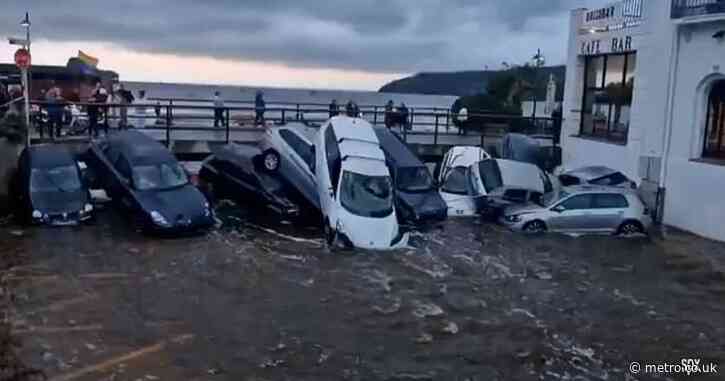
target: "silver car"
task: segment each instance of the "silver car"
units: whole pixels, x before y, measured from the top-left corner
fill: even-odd
[[[620,188],[584,185],[564,188],[559,192],[552,192],[541,198],[541,205],[531,204],[520,206],[513,206],[506,209],[499,221],[506,226],[514,230],[535,233],[548,231],[559,232],[588,233],[612,233],[624,235],[629,235],[647,232],[652,224],[648,209],[634,191]]]

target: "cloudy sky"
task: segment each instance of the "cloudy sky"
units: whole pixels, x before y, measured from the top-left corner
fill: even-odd
[[[389,80],[420,71],[471,70],[500,67],[502,62],[526,62],[540,47],[551,65],[563,63],[566,47],[569,9],[583,7],[595,7],[604,4],[605,0],[242,0],[4,0],[0,21],[0,36],[23,35],[19,22],[27,9],[31,13],[34,63],[61,65],[80,49],[101,59],[100,67],[118,71],[123,80],[361,89],[376,89]],[[0,62],[11,62],[14,49],[3,41],[0,45]]]

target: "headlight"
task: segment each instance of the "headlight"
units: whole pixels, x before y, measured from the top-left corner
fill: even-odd
[[[212,213],[210,205],[208,202],[205,202],[204,207],[204,216],[206,217],[210,217]]]
[[[508,215],[510,216],[506,216],[505,219],[507,222],[516,223],[520,222],[521,220],[521,216],[519,215]]]
[[[84,213],[91,213],[93,210],[93,205],[89,203],[86,203],[83,210]]]
[[[35,209],[32,213],[32,217],[35,219],[41,219],[43,215],[42,214],[40,211],[36,210]]]
[[[345,232],[345,228],[341,220],[337,220],[336,227],[336,231],[338,232],[343,233]]]
[[[169,225],[167,220],[165,219],[163,215],[156,211],[152,211],[151,214],[152,221],[157,225],[163,226],[167,226]]]

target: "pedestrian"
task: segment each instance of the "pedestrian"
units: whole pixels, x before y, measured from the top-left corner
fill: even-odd
[[[552,125],[553,131],[552,129],[553,144],[557,146],[560,142],[560,137],[562,125],[562,119],[563,115],[562,110],[562,105],[560,104],[555,107],[555,108],[551,115],[552,121]]]
[[[255,124],[264,126],[265,124],[264,111],[265,113],[266,106],[265,102],[263,98],[263,91],[257,91],[255,98]]]
[[[349,101],[346,103],[345,111],[346,109],[346,115],[349,117],[356,117],[356,113],[355,111],[356,107],[355,103],[351,100],[347,100]]]
[[[407,107],[404,102],[401,102],[401,104],[399,108],[400,116],[401,123],[403,128],[407,130],[410,129],[408,118],[409,116],[409,112]]]
[[[330,104],[329,107],[329,117],[331,118],[339,115],[339,106],[337,103],[336,99],[333,99]]]
[[[61,132],[63,116],[63,99],[61,95],[61,91],[59,87],[54,85],[46,91],[45,98],[45,102],[47,103],[48,121],[48,127],[49,137],[53,139],[61,136]]]
[[[136,128],[144,128],[146,124],[147,105],[146,91],[142,89],[138,91],[138,97],[135,103],[134,110],[136,116],[133,120],[132,125]]]
[[[123,84],[119,84],[117,95],[117,103],[121,105],[119,107],[120,112],[120,116],[119,129],[128,129],[128,106],[134,102],[135,98],[131,92],[125,89]]]
[[[213,102],[214,106],[214,127],[225,126],[224,113],[224,106],[225,108],[224,100],[220,96],[220,92],[216,91],[214,94],[214,98]]]
[[[389,129],[393,126],[394,118],[394,104],[392,100],[390,100],[386,103],[385,108],[384,121],[385,127]]]
[[[87,109],[89,120],[89,134],[91,134],[95,137],[99,137],[98,124],[98,119],[104,109],[99,108],[98,104],[105,104],[108,97],[108,92],[102,86],[100,81],[97,81],[89,99]]]

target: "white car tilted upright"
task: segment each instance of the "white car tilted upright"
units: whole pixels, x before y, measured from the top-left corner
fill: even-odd
[[[460,217],[475,216],[478,212],[479,207],[476,202],[479,197],[474,192],[470,178],[470,167],[476,163],[492,157],[484,150],[478,147],[470,146],[457,146],[450,149],[445,155],[441,164],[438,179],[440,187],[440,194],[448,206],[448,217]]]
[[[395,249],[407,245],[408,235],[401,232],[396,217],[392,182],[383,151],[381,150],[378,139],[371,125],[363,119],[338,116],[332,118],[319,129],[315,144],[315,169],[326,238],[329,245],[338,241],[348,246],[376,250]]]

